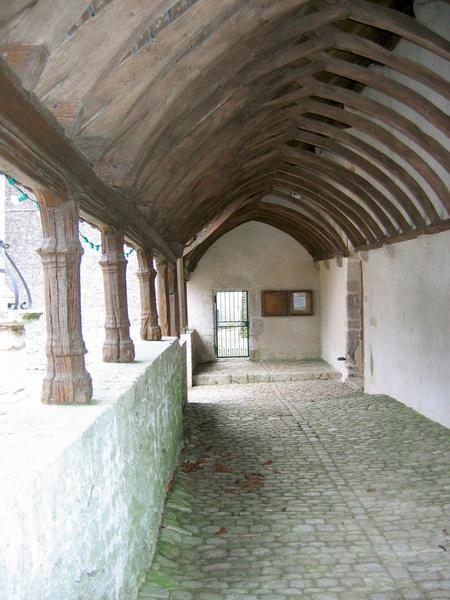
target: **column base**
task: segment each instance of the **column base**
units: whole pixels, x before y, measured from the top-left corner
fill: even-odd
[[[93,392],[91,375],[85,370],[79,373],[56,374],[45,377],[43,383],[41,401],[45,404],[86,404],[90,402]]]
[[[147,341],[161,341],[162,334],[160,326],[150,326],[146,324],[141,327],[141,339]]]
[[[135,357],[135,350],[133,341],[131,339],[118,342],[105,342],[103,346],[103,362],[111,362],[126,363],[133,362]]]

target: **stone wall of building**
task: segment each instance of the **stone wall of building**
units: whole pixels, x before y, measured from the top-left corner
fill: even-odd
[[[340,264],[335,260],[319,261],[321,328],[321,342],[322,358],[341,372],[345,377],[345,363],[337,359],[346,355],[346,324],[347,316],[346,297],[347,275],[347,259],[345,258]]]
[[[18,198],[21,193],[11,186],[4,185],[4,198],[0,184],[0,212],[2,216],[4,232],[0,231],[0,237],[9,245],[8,252],[24,277],[30,290],[33,304],[32,311],[44,312],[44,299],[43,270],[40,258],[36,251],[42,245],[42,231],[38,206],[30,200],[19,202]],[[83,333],[88,352],[101,357],[105,314],[102,272],[99,263],[101,252],[82,240],[84,252],[81,264],[81,282]],[[132,332],[135,337],[139,336],[140,310],[139,283],[135,274],[138,268],[136,255],[133,251],[128,257],[127,278],[128,306]],[[36,362],[36,366],[42,366],[45,356],[45,320],[42,316],[39,322],[27,327],[30,333],[27,337],[30,360]],[[100,232],[85,222],[80,222],[80,233],[85,236],[96,246],[100,243]],[[7,300],[12,303],[14,296],[11,284],[7,281],[6,299],[1,300],[5,309]],[[21,301],[26,299],[21,286]]]
[[[344,380],[354,376],[363,377],[361,310],[361,270],[359,257],[340,257],[333,260],[319,261],[320,279],[321,340],[322,358],[340,371]]]
[[[197,331],[196,346],[199,362],[215,361],[214,336],[213,291],[247,290],[249,294],[250,356],[254,360],[277,359],[307,359],[320,357],[320,333],[319,278],[311,256],[295,239],[275,228],[259,222],[251,222],[239,226],[216,241],[201,260],[196,270],[192,273],[187,285],[187,293],[189,312],[189,326]],[[313,316],[263,317],[261,309],[261,290],[313,290]]]
[[[29,199],[19,203],[20,192],[11,186],[5,184],[3,200],[0,193],[0,212],[2,201],[4,208],[4,241],[9,245],[8,252],[24,277],[31,292],[33,305],[33,310],[42,311],[44,303],[43,271],[40,258],[35,251],[42,243],[42,230],[38,206]],[[7,281],[8,286],[6,302],[13,302],[14,296],[10,281]],[[25,298],[22,286],[20,286],[20,300],[24,302]]]

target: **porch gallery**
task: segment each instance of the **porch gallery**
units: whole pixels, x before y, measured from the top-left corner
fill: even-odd
[[[68,2],[12,0],[0,4],[0,501],[0,597],[9,600],[209,600],[330,599],[334,600],[447,599],[450,594],[449,538],[450,390],[450,197],[448,189],[449,6],[440,0],[288,0],[267,2],[230,0]]]

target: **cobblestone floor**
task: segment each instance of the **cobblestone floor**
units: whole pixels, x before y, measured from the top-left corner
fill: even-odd
[[[193,389],[186,415],[189,441],[166,506],[157,553],[138,599],[207,600],[281,600],[295,598],[310,600],[407,600],[450,599],[450,431],[423,418],[390,398],[357,394],[336,381],[309,381],[202,387]]]

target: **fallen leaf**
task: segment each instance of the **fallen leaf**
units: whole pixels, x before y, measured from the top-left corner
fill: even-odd
[[[234,472],[233,468],[218,462],[215,463],[215,468],[217,472],[226,473],[232,473]]]
[[[260,479],[265,479],[265,477],[263,474],[257,473],[251,473],[253,474],[249,474],[245,475],[245,478],[249,480]]]
[[[269,459],[270,460],[265,461],[267,462],[262,463],[263,466],[267,466],[273,464],[273,461]]]
[[[194,462],[189,461],[185,461],[182,465],[182,471],[186,473],[193,472],[197,471],[203,468],[206,462],[207,464],[207,459],[203,458],[200,458],[200,459]]]
[[[263,475],[259,473],[255,473],[253,474],[248,474],[244,476],[247,480],[247,481],[244,486],[245,491],[252,491],[263,485],[265,479]]]
[[[240,491],[234,488],[224,488],[225,493],[236,496],[240,495]]]
[[[175,475],[173,475],[169,482],[167,486],[167,493],[171,493],[173,491],[175,483]]]
[[[446,547],[440,544],[439,543],[438,547],[445,551],[447,551]]]
[[[214,534],[215,536],[222,535],[226,534],[228,531],[226,527],[222,527]]]

